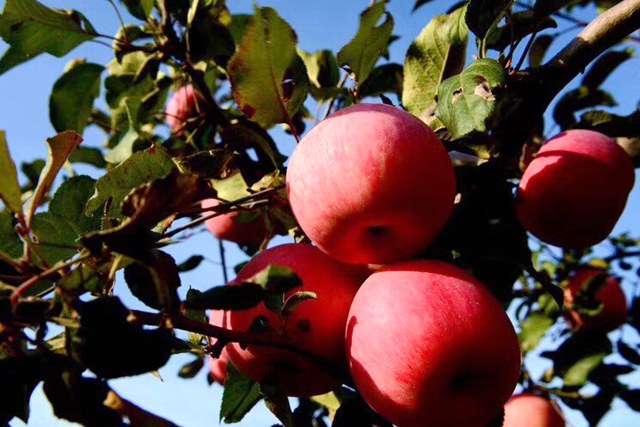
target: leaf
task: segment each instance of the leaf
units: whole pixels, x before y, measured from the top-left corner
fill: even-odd
[[[311,91],[314,97],[318,100],[324,100],[329,99],[337,93],[337,87],[340,77],[340,72],[336,58],[330,50],[320,50],[313,53],[308,53],[298,49],[299,55],[304,62],[311,85]]]
[[[587,381],[591,372],[602,363],[607,354],[603,352],[584,357],[569,368],[564,376],[564,387],[570,387],[574,386],[578,387],[584,385]]]
[[[266,407],[274,414],[279,421],[283,423],[284,427],[294,427],[292,411],[287,396],[279,387],[265,384],[260,384],[260,392],[262,393]]]
[[[29,203],[26,219],[27,226],[31,225],[32,219],[36,209],[42,202],[49,192],[58,173],[71,154],[84,139],[74,131],[64,131],[53,137],[47,139],[47,145],[48,153],[46,165],[42,172],[37,186]]]
[[[0,130],[0,171],[3,171],[0,175],[0,199],[10,211],[22,217],[22,192],[18,180],[16,167],[11,157],[7,143],[5,131]]]
[[[280,311],[281,315],[287,316],[293,313],[294,311],[302,302],[310,300],[317,300],[318,298],[316,293],[308,291],[300,291],[295,293],[286,299]]]
[[[424,120],[427,118],[428,111],[434,102],[440,85],[446,79],[463,71],[465,62],[468,29],[464,19],[466,8],[462,7],[447,15],[436,16],[422,31],[418,37],[411,44],[406,54],[404,69],[405,76],[402,97],[403,106],[411,113]]]
[[[188,300],[184,302],[185,308],[192,310],[205,310],[209,309],[216,310],[245,310],[253,307],[262,302],[266,294],[265,290],[259,285],[251,283],[242,283],[237,285],[217,286],[206,291],[195,294]]]
[[[513,0],[471,0],[468,5],[465,18],[467,24],[469,28],[480,40],[484,40],[491,29],[497,26],[500,21],[511,7]]]
[[[10,47],[0,60],[0,75],[16,65],[45,52],[61,58],[81,43],[93,39],[97,34],[89,21],[80,13],[76,11],[65,11],[49,8],[34,0],[6,0],[3,12],[0,16],[0,35]]]
[[[273,264],[271,264],[262,270],[244,281],[244,282],[258,284],[264,289],[272,293],[284,293],[302,285],[302,280],[290,268]]]
[[[204,357],[197,357],[196,359],[183,365],[178,374],[179,378],[189,379],[194,378],[200,371],[204,366]]]
[[[186,260],[181,263],[177,266],[179,272],[186,272],[191,271],[197,268],[202,262],[205,258],[201,255],[192,255]]]
[[[15,417],[17,417],[26,423],[29,418],[29,402],[32,392],[41,380],[43,375],[41,365],[43,359],[39,356],[20,356],[0,359],[0,376],[2,379],[2,386],[0,389],[0,401],[3,403],[0,406],[0,424],[5,425]]]
[[[554,39],[552,35],[544,34],[536,37],[531,47],[529,54],[529,63],[531,67],[537,67],[541,65],[545,54],[550,46]]]
[[[618,51],[610,50],[601,55],[589,69],[585,74],[582,80],[582,85],[591,88],[597,88],[603,84],[604,82],[616,68],[629,59],[633,57],[634,51],[629,48],[627,49]]]
[[[504,25],[498,27],[488,35],[486,42],[486,47],[492,49],[502,52],[513,43],[517,43],[529,35],[541,32],[549,28],[557,28],[557,23],[551,16],[539,16],[536,12],[529,10],[519,12],[511,13]]]
[[[576,122],[575,113],[580,110],[590,107],[602,105],[609,106],[615,106],[617,104],[610,94],[600,89],[583,86],[565,93],[555,105],[553,112],[553,119],[560,125],[562,129],[567,129]]]
[[[155,145],[146,150],[136,152],[124,162],[112,169],[105,175],[98,179],[95,188],[95,193],[87,203],[86,212],[92,213],[108,202],[105,211],[106,217],[122,218],[120,211],[122,201],[131,190],[147,182],[160,178],[166,177],[173,170],[175,165],[164,148],[160,145]]]
[[[159,250],[153,250],[148,252],[143,260],[131,264],[126,267],[124,271],[124,276],[127,284],[132,294],[142,302],[152,308],[165,312],[176,312],[179,308],[180,300],[176,290],[181,284],[177,266],[174,259],[168,254]]]
[[[67,130],[73,130],[81,134],[86,126],[92,110],[94,101],[100,94],[100,76],[104,69],[102,65],[87,63],[81,63],[72,68],[56,81],[51,92],[49,106],[51,123],[58,133]]]
[[[520,342],[521,348],[524,353],[528,352],[536,348],[548,330],[554,323],[554,319],[548,317],[541,314],[532,314],[520,324],[521,331],[518,336]]]
[[[23,250],[23,243],[15,231],[13,223],[15,217],[7,210],[2,210],[0,213],[0,258],[17,259],[21,257]]]
[[[443,122],[455,140],[473,132],[485,132],[487,128],[487,121],[491,118],[496,107],[497,89],[506,82],[506,74],[503,68],[497,61],[490,59],[479,59],[474,62],[460,74],[449,78],[440,84],[438,91],[438,103],[435,110],[436,116]]]
[[[339,408],[341,404],[341,402],[335,392],[330,392],[325,394],[311,397],[310,399],[315,402],[327,409],[329,413],[330,420],[334,419],[336,412]]]
[[[212,186],[217,193],[217,198],[224,201],[232,202],[250,195],[247,184],[241,172],[237,171],[228,177],[223,179],[212,179],[211,182]]]
[[[82,263],[57,282],[56,286],[67,291],[74,291],[79,293],[86,292],[90,292],[94,294],[98,294],[102,291],[99,273],[94,266]]]
[[[429,3],[433,1],[434,0],[416,0],[416,2],[413,7],[412,12],[414,12],[419,8],[424,5]]]
[[[178,425],[153,413],[147,411],[120,397],[111,389],[108,393],[106,398],[103,402],[105,407],[113,409],[120,414],[127,418],[131,427],[178,427]]]
[[[249,412],[262,397],[258,383],[251,380],[240,372],[230,363],[227,366],[227,377],[225,382],[220,413],[220,420],[226,423],[235,423],[241,421],[245,415]]]
[[[386,93],[395,93],[399,98],[402,96],[404,76],[402,66],[394,63],[389,63],[374,68],[367,79],[360,86],[358,90],[358,96],[362,98],[369,97],[376,97]]]
[[[280,17],[274,9],[254,7],[255,16],[245,34],[235,54],[229,61],[227,68],[235,99],[239,107],[247,117],[267,127],[279,123],[287,122],[303,103],[308,91],[308,80],[303,62],[296,53],[297,36],[289,24]]]
[[[619,354],[626,360],[631,363],[636,365],[640,365],[640,355],[637,350],[628,345],[621,341],[618,341],[617,347]]]
[[[626,402],[628,406],[635,411],[638,412],[640,411],[640,389],[630,389],[622,392],[619,397]]]
[[[364,82],[380,57],[385,51],[391,38],[394,25],[393,17],[385,10],[385,1],[377,1],[361,13],[359,27],[355,36],[351,41],[340,50],[337,56],[338,63],[342,66],[348,64],[355,80],[359,84]],[[384,16],[384,21],[379,25],[377,25],[380,20]]]
[[[139,19],[143,20],[147,20],[153,9],[154,4],[154,0],[121,0],[131,15]]]
[[[578,123],[572,127],[583,129],[588,129],[598,131],[612,137],[620,136],[631,137],[631,138],[640,136],[640,111],[637,111],[627,116],[622,116],[613,114],[599,110],[592,110],[582,114]]]
[[[102,153],[100,149],[96,148],[88,147],[84,147],[80,146],[70,156],[68,160],[72,163],[83,163],[91,165],[97,168],[105,168],[107,164]]]
[[[139,140],[140,135],[137,129],[138,123],[138,117],[142,104],[142,100],[135,98],[123,98],[122,103],[123,119],[118,121],[117,128],[117,137],[112,139],[112,143],[117,145],[107,153],[104,157],[106,161],[112,164],[120,164],[129,158],[134,153],[134,146]]]

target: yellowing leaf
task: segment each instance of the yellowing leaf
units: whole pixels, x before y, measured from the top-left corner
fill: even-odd
[[[21,192],[17,176],[15,164],[12,159],[9,152],[6,136],[4,131],[0,131],[0,171],[3,171],[0,175],[0,198],[9,210],[17,214],[22,215],[22,211]]]

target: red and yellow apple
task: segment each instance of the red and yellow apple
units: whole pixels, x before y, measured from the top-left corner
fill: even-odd
[[[247,222],[240,222],[239,219],[241,213],[237,211],[215,216],[207,220],[205,224],[210,233],[220,239],[237,243],[241,245],[256,246],[260,245],[266,237],[267,229],[264,218],[259,215]],[[205,199],[201,204],[203,209],[212,208],[222,203],[216,199]],[[211,212],[205,212],[204,215],[209,215]]]
[[[202,113],[204,107],[202,95],[196,91],[192,85],[187,85],[181,87],[173,94],[168,103],[165,113],[167,122],[173,133],[179,133],[183,130],[187,120],[197,116]]]
[[[512,397],[505,406],[505,414],[503,427],[565,427],[565,422],[564,417],[548,398],[528,393],[524,393]]]
[[[279,331],[291,345],[314,356],[310,357],[288,350],[274,347],[250,345],[244,349],[237,343],[228,345],[227,349],[230,360],[236,368],[255,381],[269,382],[280,386],[284,392],[291,396],[311,396],[328,392],[341,385],[341,380],[332,369],[328,369],[325,363],[338,368],[346,366],[344,333],[348,311],[359,285],[357,276],[350,268],[335,261],[314,246],[301,244],[288,244],[269,249],[257,255],[241,271],[231,285],[247,280],[270,265],[277,265],[289,268],[302,280],[303,285],[286,293],[285,298],[299,291],[315,292],[317,300],[303,301],[292,313],[285,317],[268,309],[263,302],[250,310],[228,311],[226,316],[227,328],[238,331],[247,331],[260,318],[268,323],[270,329]]]
[[[228,355],[225,347],[222,351],[219,357],[215,358],[211,357],[209,361],[209,368],[211,376],[218,383],[223,385],[227,377],[227,373]],[[209,323],[215,326],[225,327],[224,320],[225,315],[223,310],[212,310],[209,319]],[[210,344],[213,345],[217,340],[212,337]]]
[[[287,184],[289,199],[293,212],[302,229],[318,247],[336,259],[350,263],[387,263],[411,257],[423,250],[436,236],[451,215],[455,196],[455,178],[452,164],[443,145],[432,130],[419,119],[401,109],[386,105],[360,104],[337,112],[321,122],[304,137],[293,152],[287,171]]]
[[[592,268],[579,270],[569,279],[565,294],[565,299],[569,308],[567,319],[574,329],[598,329],[606,331],[614,330],[626,322],[628,314],[627,301],[619,282],[615,277],[609,276],[604,271]],[[600,312],[592,316],[583,315],[572,307],[578,297],[591,286],[598,286],[593,295],[593,300],[601,305]]]
[[[609,235],[623,211],[635,180],[633,164],[625,151],[606,135],[590,130],[570,130],[551,139],[543,146],[525,170],[520,183],[517,198],[517,213],[524,227],[543,242],[564,248],[579,249],[589,247],[600,242]]]
[[[401,427],[483,427],[497,415],[514,390],[520,373],[521,357],[516,333],[501,305],[483,285],[458,267],[438,261],[416,260],[388,266],[372,274],[359,289],[350,310],[346,333],[347,351],[350,370],[358,390],[372,409],[392,423]]]

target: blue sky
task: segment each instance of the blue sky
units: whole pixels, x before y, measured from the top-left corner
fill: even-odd
[[[10,148],[16,163],[46,156],[44,140],[55,133],[48,119],[48,95],[56,79],[61,75],[68,60],[81,57],[91,62],[106,64],[113,56],[107,47],[88,42],[63,59],[44,55],[0,77],[0,129],[6,129]],[[194,427],[217,426],[221,394],[221,387],[208,387],[203,374],[192,380],[183,380],[175,376],[181,365],[191,359],[187,356],[177,356],[161,370],[163,381],[150,375],[112,381],[111,386],[124,397],[181,425]],[[260,6],[273,6],[297,30],[300,48],[310,51],[325,48],[337,51],[354,35],[358,24],[358,14],[369,4],[369,0],[333,0],[313,1],[277,0],[260,2]],[[207,259],[200,268],[183,276],[183,293],[190,286],[203,290],[222,283],[216,240],[206,233],[198,233],[186,241],[171,247],[169,251],[179,262],[194,254],[203,254]],[[412,14],[413,0],[392,0],[388,6],[396,21],[395,33],[402,37],[391,46],[391,59],[395,62],[403,62],[404,54],[409,44],[433,16],[449,8],[453,1],[436,1]],[[65,9],[74,8],[84,13],[99,32],[112,35],[117,31],[118,22],[112,8],[106,0],[43,0],[46,5]],[[623,64],[604,87],[615,94],[620,105],[614,111],[625,114],[633,111],[640,96],[640,85],[628,83],[637,82],[638,72],[637,58]],[[67,426],[70,424],[55,419],[46,400],[38,388],[32,399],[32,415],[28,426]],[[640,425],[640,417],[627,408],[624,403],[616,401],[611,414],[602,422],[602,426],[621,426]],[[637,184],[626,211],[615,230],[638,230],[640,191]],[[259,404],[240,425],[261,427],[275,424],[276,420]],[[293,149],[295,143],[292,137],[277,130],[273,133],[283,152],[288,153]],[[105,136],[94,129],[86,129],[84,145],[101,146]],[[233,13],[250,12],[253,6],[252,0],[234,0],[228,2]],[[115,289],[131,307],[143,307],[128,294],[126,286],[121,279]],[[243,255],[234,245],[226,244],[230,267],[243,260]],[[588,20],[594,16],[595,10],[580,11],[580,18]],[[586,425],[581,417],[572,415],[571,420],[574,426]],[[86,167],[80,171],[96,176],[99,172]],[[562,44],[562,39],[551,48],[556,49]],[[564,42],[572,36],[574,32],[565,35]],[[6,46],[0,41],[0,52]],[[541,370],[545,365],[535,364]],[[470,54],[476,53],[470,46]]]

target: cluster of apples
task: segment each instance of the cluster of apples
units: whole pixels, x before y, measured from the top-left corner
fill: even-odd
[[[268,309],[264,303],[248,310],[211,313],[210,323],[245,332],[258,322],[278,331],[295,346],[314,358],[279,348],[229,344],[211,364],[212,377],[223,384],[228,361],[252,380],[277,384],[290,396],[310,396],[329,392],[345,381],[346,366],[357,389],[374,410],[399,427],[438,426],[482,427],[498,415],[515,388],[520,371],[521,356],[515,332],[501,305],[481,283],[459,268],[436,260],[413,259],[433,241],[453,211],[456,188],[453,166],[440,140],[421,120],[392,106],[363,104],[338,111],[315,127],[296,147],[287,170],[287,187],[290,205],[301,228],[315,245],[291,244],[271,248],[254,257],[229,285],[240,284],[271,264],[288,267],[302,279],[303,287],[288,292],[285,298],[300,290],[316,293],[317,301],[305,301],[285,317]],[[626,154],[609,137],[590,131],[568,131],[547,143],[524,172],[517,196],[517,211],[522,224],[542,241],[566,248],[580,248],[595,244],[608,235],[622,211],[634,180],[633,167]],[[569,318],[577,328],[605,322],[607,330],[617,327],[626,315],[626,302],[617,282],[609,277],[595,296],[598,302],[617,301],[594,318],[583,319],[575,311]],[[265,224],[259,220],[249,225],[234,221],[237,213],[212,218],[205,224],[215,236],[242,244],[259,243],[265,238]],[[506,406],[505,426],[524,426],[519,408],[532,401],[530,408],[550,408],[548,427],[565,425],[547,398],[525,395],[512,398]],[[198,102],[186,102],[194,96],[186,90],[176,93],[171,116],[181,120],[170,123],[174,132],[179,132],[180,122],[189,117]],[[572,303],[586,282],[603,273],[586,270],[575,275],[566,290],[566,299]],[[215,205],[218,201],[203,201],[204,208]]]

